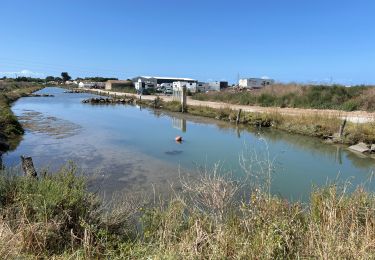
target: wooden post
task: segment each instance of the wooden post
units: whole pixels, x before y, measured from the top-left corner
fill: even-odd
[[[239,109],[237,114],[236,123],[237,125],[240,121],[240,118],[242,110],[243,109]]]
[[[187,90],[185,85],[183,85],[181,91],[182,89],[181,102],[181,112],[183,113],[185,112],[186,104],[186,98]]]
[[[340,126],[339,133],[339,138],[342,138],[343,137],[344,129],[346,125],[347,119],[345,118],[342,122]]]
[[[21,156],[22,168],[25,176],[26,175],[28,177],[37,178],[37,173],[35,169],[33,164],[32,157]]]

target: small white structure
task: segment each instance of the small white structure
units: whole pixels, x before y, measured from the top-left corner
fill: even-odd
[[[90,82],[79,82],[78,87],[81,88],[94,88],[96,85],[96,83]]]
[[[179,91],[181,90],[184,85],[187,89],[188,90],[193,93],[197,92],[197,83],[195,82],[178,81],[177,81],[173,82],[173,91]]]
[[[143,80],[139,79],[138,80],[138,81],[134,83],[135,87],[135,88],[137,91],[138,92],[139,92],[144,89],[145,89],[145,83],[141,81]]]
[[[265,87],[265,86],[274,84],[274,80],[270,79],[256,78],[247,78],[243,79],[240,79],[239,82],[239,87],[246,88],[260,88]]]

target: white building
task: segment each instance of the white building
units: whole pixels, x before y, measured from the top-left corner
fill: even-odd
[[[139,92],[144,89],[145,89],[145,83],[141,81],[143,80],[139,79],[138,80],[138,81],[134,83],[135,87],[135,88],[137,91],[138,92]]]
[[[81,88],[92,88],[96,86],[96,83],[90,82],[79,82],[78,87]]]
[[[240,79],[239,82],[239,87],[248,88],[261,88],[265,86],[274,84],[274,80],[270,79],[254,78],[246,78],[244,79]]]
[[[135,83],[139,81],[140,80],[145,83],[147,89],[148,88],[156,88],[161,85],[159,84],[166,83],[172,83],[176,81],[193,82],[198,82],[194,79],[188,78],[184,78],[166,77],[146,76],[139,76],[134,78],[131,80]]]
[[[103,82],[80,82],[78,85],[79,88],[91,88],[104,89],[105,87],[105,83]]]
[[[208,83],[209,89],[210,90],[219,91],[228,87],[228,82],[226,81],[212,81],[214,82],[210,82]]]
[[[182,88],[182,86],[186,86],[187,90],[193,93],[197,92],[197,83],[195,82],[178,81],[176,81],[174,82],[173,83],[173,91],[180,91]]]

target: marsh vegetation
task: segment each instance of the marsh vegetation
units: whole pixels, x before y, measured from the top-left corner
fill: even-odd
[[[120,259],[174,259],[178,258],[191,259],[260,259],[332,258],[369,259],[375,256],[374,242],[375,236],[375,199],[374,194],[365,190],[364,186],[358,186],[353,193],[346,192],[350,183],[332,183],[312,191],[309,203],[289,202],[268,192],[267,182],[239,182],[232,179],[230,175],[221,173],[218,167],[202,171],[200,175],[192,179],[184,177],[180,179],[179,189],[173,189],[170,197],[161,197],[155,192],[151,197],[130,194],[119,196],[109,203],[105,203],[95,194],[88,191],[86,179],[80,176],[75,166],[71,164],[54,173],[42,172],[38,179],[20,176],[19,172],[12,170],[2,170],[0,176],[0,254],[1,258],[16,258],[83,259],[101,258]],[[252,170],[248,180],[252,180],[256,174]],[[270,170],[266,166],[265,173]]]
[[[193,96],[194,99],[201,100],[225,102],[230,104],[251,105],[257,105],[267,107],[312,108],[317,109],[332,109],[348,111],[362,110],[363,111],[375,111],[375,86],[360,86],[346,87],[338,85],[330,86],[315,86],[295,84],[276,84],[271,86],[267,86],[261,89],[237,91],[227,91],[203,93],[199,93]]]

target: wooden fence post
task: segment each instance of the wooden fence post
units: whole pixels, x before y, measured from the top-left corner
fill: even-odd
[[[242,110],[243,109],[239,109],[237,114],[236,123],[237,125],[240,121],[240,118]]]
[[[344,131],[347,121],[346,117],[342,122],[340,126],[339,133],[339,138],[342,138],[343,136]]]
[[[187,90],[185,84],[183,87],[182,85],[181,93],[182,91],[181,95],[182,93],[181,98],[181,112],[183,113],[185,112],[186,104],[186,96]]]

